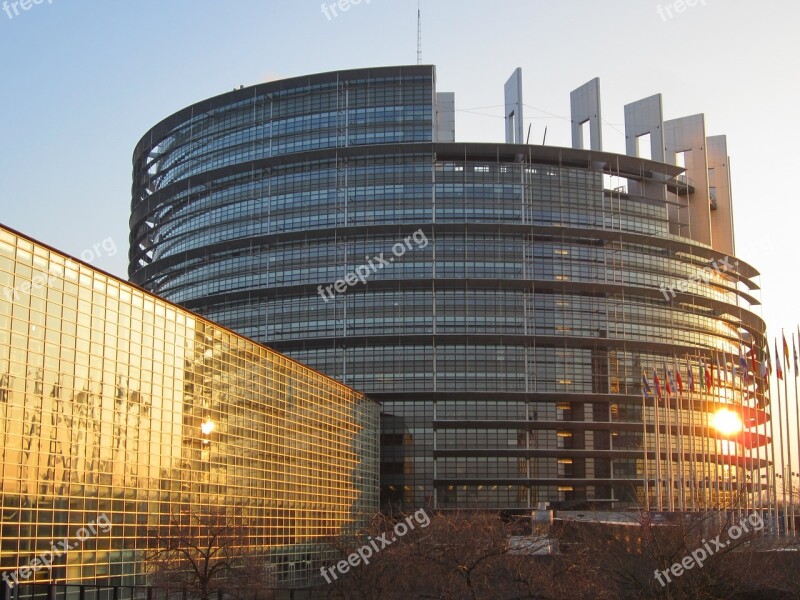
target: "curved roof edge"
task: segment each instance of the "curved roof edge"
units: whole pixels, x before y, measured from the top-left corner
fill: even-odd
[[[312,84],[333,82],[341,79],[345,80],[358,79],[366,77],[381,77],[402,75],[413,76],[435,76],[435,65],[397,65],[395,66],[369,67],[325,72],[303,75],[246,86],[205,99],[187,106],[164,118],[146,132],[136,144],[133,155],[134,164],[141,154],[143,146],[154,139],[158,139],[181,122],[190,118],[196,113],[200,113],[248,98],[255,94],[267,94]]]

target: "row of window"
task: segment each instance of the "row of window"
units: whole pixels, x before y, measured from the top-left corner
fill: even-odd
[[[139,555],[152,531],[201,506],[249,520],[251,551],[278,564],[332,558],[324,547],[307,541],[338,535],[355,527],[362,514],[377,510],[379,407],[361,395],[293,361],[105,275],[0,229],[0,277],[7,293],[0,294],[0,504],[0,569],[13,569],[49,549],[53,539],[74,538],[90,521],[108,518],[108,528],[37,576],[42,579],[112,577],[115,583],[139,581],[144,572]],[[280,545],[283,559],[268,555]],[[309,576],[304,570],[286,578]],[[120,565],[129,565],[123,581]]]

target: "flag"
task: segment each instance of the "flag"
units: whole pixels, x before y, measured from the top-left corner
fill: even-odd
[[[642,388],[645,395],[651,395],[652,393],[648,380],[646,379],[646,375],[644,371],[642,373]]]
[[[741,368],[742,372],[742,377],[745,387],[748,383],[748,367],[747,360],[744,353],[739,356],[739,364]]]
[[[750,348],[748,352],[751,358],[752,367],[752,371],[755,377],[758,372],[757,365],[757,361],[755,345],[753,344]]]
[[[771,373],[771,363],[769,354],[768,341],[762,350],[762,358],[760,367],[761,383],[762,388],[757,388],[761,395],[757,395],[757,406],[762,409],[767,408],[767,394],[770,386],[769,377]]]
[[[687,369],[688,381],[687,379],[688,387],[690,392],[694,392],[695,390],[694,386],[693,367],[690,361],[687,364]]]
[[[771,376],[772,372],[772,366],[770,350],[769,350],[768,341],[765,345],[765,358],[767,373],[768,376]]]
[[[783,373],[780,361],[780,356],[778,351],[777,342],[777,340],[775,343],[776,357],[775,361],[776,365],[776,370],[777,378],[782,380],[783,378]]]
[[[680,372],[677,366],[676,367],[676,377],[678,388],[679,395],[682,397],[683,391],[683,383]]]
[[[723,379],[727,384],[728,378],[728,370],[727,372],[728,364],[728,360],[727,353],[723,351],[722,356],[723,378]],[[733,378],[732,376],[731,381]],[[735,368],[734,371],[735,373]]]
[[[664,366],[665,374],[665,384],[667,395],[670,396],[673,394],[672,377],[671,371],[667,369],[666,365]]]
[[[711,360],[710,358],[706,367],[706,386],[709,392],[714,389],[714,369],[711,365]]]
[[[653,372],[654,385],[655,389],[656,398],[659,399],[661,398],[661,389],[660,382],[658,378],[656,369],[654,369]]]
[[[797,345],[800,346],[800,325],[798,325],[797,328]],[[795,360],[795,369],[797,364],[797,363]]]
[[[782,330],[782,337],[784,357],[784,366],[785,364],[788,370],[789,368],[789,351],[787,342],[784,334]]]
[[[722,367],[720,361],[719,353],[716,353],[717,373],[717,384],[719,387],[722,383]]]
[[[799,369],[798,368],[798,359],[797,348],[796,348],[794,335],[792,332],[792,336],[793,344],[792,342],[793,356],[794,367],[795,373],[795,377],[797,377]]]
[[[700,360],[700,369],[699,373],[700,377],[699,379],[701,392],[706,388],[707,384],[706,373],[707,375],[707,367],[704,359],[702,357]]]

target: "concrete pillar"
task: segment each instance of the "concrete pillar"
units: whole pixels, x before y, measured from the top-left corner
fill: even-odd
[[[522,70],[518,67],[513,73],[504,86],[505,109],[505,142],[510,143],[521,144],[525,143],[524,134],[522,86]]]
[[[594,78],[570,93],[572,136],[572,148],[584,149],[584,143],[582,125],[589,121],[590,142],[589,146],[592,151],[602,151],[602,134],[600,88],[599,78]]]

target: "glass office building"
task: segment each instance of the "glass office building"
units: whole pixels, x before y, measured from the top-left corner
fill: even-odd
[[[135,148],[129,276],[136,284],[300,360],[382,402],[381,489],[384,506],[526,510],[544,502],[560,508],[700,507],[721,505],[739,497],[758,504],[767,456],[768,413],[762,371],[765,324],[755,311],[758,272],[732,255],[732,220],[723,223],[728,176],[720,164],[696,181],[700,168],[593,149],[536,146],[519,143],[455,143],[453,95],[437,92],[433,66],[407,66],[324,73],[243,88],[191,105],[151,128]],[[736,410],[744,429],[725,438],[712,424],[715,413],[726,406]],[[676,388],[659,385],[662,402],[653,402],[654,374]],[[734,374],[742,354],[746,368]]]
[[[0,228],[0,523],[0,569],[8,583],[46,581],[111,585],[144,585],[143,555],[180,516],[224,515],[241,525],[243,553],[264,558],[264,573],[272,573],[277,584],[303,584],[335,555],[325,539],[361,526],[378,508],[378,405],[361,394],[278,353],[6,228]],[[27,568],[31,560],[61,548],[62,539],[72,547],[35,571]]]

